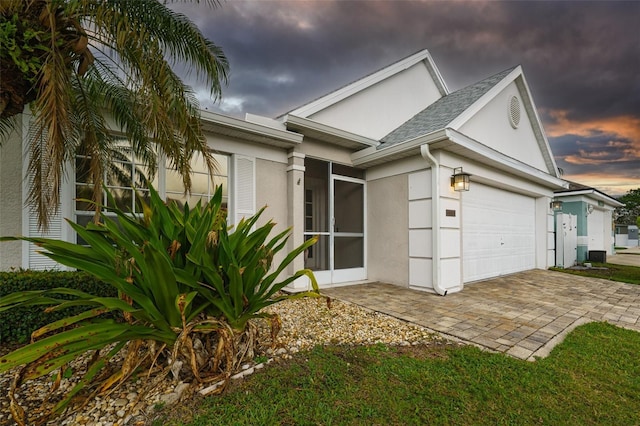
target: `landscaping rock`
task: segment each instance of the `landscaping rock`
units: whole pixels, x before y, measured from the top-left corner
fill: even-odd
[[[381,343],[391,345],[409,345],[438,343],[444,340],[424,328],[410,324],[386,315],[370,311],[355,305],[334,300],[330,310],[324,299],[299,299],[284,302],[271,306],[264,311],[279,315],[282,321],[282,328],[276,342],[271,341],[268,321],[258,321],[260,349],[256,355],[266,360],[260,364],[244,363],[234,377],[243,378],[271,363],[275,359],[290,359],[295,352],[308,350],[317,345],[339,345],[350,344],[357,345]],[[139,398],[139,391],[144,383],[141,379],[131,380],[123,384],[117,392],[97,398],[87,404],[81,412],[52,419],[47,425],[62,425],[122,426],[143,425],[144,419],[167,406],[179,403],[191,385],[183,383],[173,386],[173,375],[169,375],[154,391]],[[26,411],[37,409],[49,390],[51,379],[47,377],[40,380],[30,381],[20,389],[21,400]],[[6,391],[0,394],[0,424],[11,424]],[[0,389],[8,389],[15,370],[0,375]],[[223,382],[194,389],[202,395],[213,393]],[[62,379],[61,389],[69,389],[73,384],[69,379]],[[183,367],[175,363],[176,373]],[[69,365],[76,370],[75,362]]]

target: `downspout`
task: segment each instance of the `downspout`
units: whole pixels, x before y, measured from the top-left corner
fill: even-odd
[[[438,295],[446,296],[448,291],[440,286],[440,262],[441,258],[440,223],[440,164],[430,152],[428,143],[420,146],[421,156],[430,164],[432,172],[431,186],[432,202],[431,204],[432,208],[432,286]]]

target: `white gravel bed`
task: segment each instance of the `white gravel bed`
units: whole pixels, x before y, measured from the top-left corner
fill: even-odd
[[[283,322],[275,350],[271,346],[267,323],[261,321],[259,325],[263,347],[262,358],[290,358],[293,353],[310,349],[317,345],[370,345],[379,343],[404,346],[423,344],[427,345],[444,339],[422,327],[410,324],[384,314],[373,312],[352,304],[332,299],[330,309],[324,298],[308,298],[281,302],[266,309],[270,313],[277,313]],[[110,395],[98,398],[85,406],[82,412],[52,420],[49,425],[117,426],[150,424],[158,409],[176,402],[188,386],[167,378],[152,394],[139,398],[137,390],[144,379],[131,380]],[[52,383],[48,378],[29,382],[23,386],[21,403],[27,410],[36,408]],[[7,394],[12,377],[10,372],[0,376],[0,426],[12,425]],[[60,388],[71,386],[71,381],[64,379]],[[244,365],[246,372],[254,371],[253,365]]]
[[[440,336],[433,333],[423,327],[411,324],[385,314],[368,310],[356,305],[332,299],[330,309],[324,298],[309,298],[287,301],[268,307],[265,311],[278,314],[282,320],[282,329],[279,336],[279,342],[291,352],[309,349],[317,345],[368,345],[380,343],[394,345],[427,344],[434,340],[443,340]]]

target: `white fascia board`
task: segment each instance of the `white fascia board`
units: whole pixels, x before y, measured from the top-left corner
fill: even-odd
[[[356,152],[351,155],[354,166],[362,166],[374,161],[406,151],[413,150],[424,144],[430,144],[446,140],[450,141],[466,150],[477,154],[476,160],[482,161],[480,157],[487,162],[500,165],[503,169],[522,176],[526,176],[552,189],[567,189],[569,184],[565,181],[499,152],[453,129],[447,128],[417,137],[409,141],[393,145],[387,148],[377,150],[372,147]]]
[[[447,138],[459,146],[476,153],[481,157],[491,162],[499,164],[505,168],[517,174],[527,176],[554,189],[568,188],[569,183],[562,179],[555,177],[527,164],[499,152],[463,134],[456,130],[446,128]]]
[[[545,132],[534,101],[528,84],[524,74],[521,70],[520,77],[524,91],[521,95],[526,98],[525,108],[529,114],[530,119],[532,115],[534,119],[534,133],[536,134],[539,144],[542,144],[541,149],[543,149],[543,155],[545,159],[556,173],[556,177],[560,176],[558,168]],[[520,88],[517,81],[515,82],[520,90]],[[519,65],[518,69],[522,69]]]
[[[363,145],[367,145],[373,147],[379,145],[379,141],[363,136],[314,121],[306,118],[300,117],[291,114],[287,114],[283,119],[285,126],[290,124],[302,128],[322,133],[342,139],[346,139]]]
[[[441,75],[427,49],[425,49],[414,54],[379,71],[358,80],[346,86],[298,108],[288,113],[300,117],[305,118],[338,102],[373,85],[409,68],[422,61],[426,61],[426,65],[439,80],[436,84],[440,83],[448,95],[448,89]]]
[[[614,199],[609,196],[598,191],[594,189],[585,189],[583,190],[561,192],[554,193],[554,197],[559,198],[569,197],[576,196],[587,196],[596,200],[603,201],[607,205],[614,207],[621,207],[625,205],[625,204]]]
[[[451,122],[448,127],[456,130],[460,129],[463,125],[483,108],[509,85],[520,77],[522,80],[522,88],[516,83],[523,99],[523,103],[530,118],[534,127],[533,130],[544,158],[547,164],[547,168],[554,171],[555,178],[560,176],[560,175],[548,141],[546,136],[529,88],[523,73],[522,66],[518,65],[512,71],[468,108]]]
[[[450,94],[450,91],[439,69],[436,65],[432,57],[429,52],[425,48],[426,54],[425,63],[429,69],[431,74],[435,77],[436,81],[435,82],[436,86],[441,86],[441,95],[444,96]]]
[[[290,143],[293,145],[301,144],[303,136],[297,133],[284,130],[274,129],[276,128],[250,122],[243,120],[207,111],[201,111],[201,118],[202,120],[213,124],[222,126],[243,132],[267,137]]]
[[[415,138],[405,142],[400,143],[378,150],[374,147],[367,148],[356,152],[351,155],[353,165],[357,167],[388,156],[415,149],[421,145],[435,142],[447,139],[446,130],[442,129]]]
[[[279,130],[286,131],[286,127],[281,121],[271,118],[249,113],[245,113],[244,121],[253,123],[273,128]]]

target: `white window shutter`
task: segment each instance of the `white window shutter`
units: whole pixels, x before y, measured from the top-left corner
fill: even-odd
[[[255,158],[238,155],[233,155],[233,171],[232,200],[231,206],[233,214],[231,220],[233,224],[239,223],[242,218],[247,218],[255,214]]]
[[[61,206],[58,206],[58,211],[55,216],[51,217],[48,231],[44,232],[38,228],[37,214],[24,207],[24,213],[28,218],[22,217],[28,223],[27,236],[32,237],[41,237],[58,239],[62,239],[63,216]],[[26,257],[27,263],[26,268],[34,270],[63,269],[62,265],[43,255],[37,252],[44,250],[32,243],[27,243],[27,254],[23,258],[23,263]],[[29,131],[27,137],[26,144],[36,137],[36,131],[35,120],[32,118],[29,123]],[[33,176],[29,175],[28,180],[30,185],[33,181]],[[28,158],[23,169],[27,171]],[[41,136],[41,144],[46,140]],[[23,198],[26,199],[26,192]]]
[[[49,229],[46,233],[38,229],[37,217],[34,213],[29,213],[29,237],[43,237],[48,238],[61,239],[62,235],[62,216],[59,209],[58,213],[50,219]],[[34,270],[57,269],[62,269],[62,266],[48,257],[38,253],[38,251],[44,250],[32,243],[28,243],[28,268]]]

